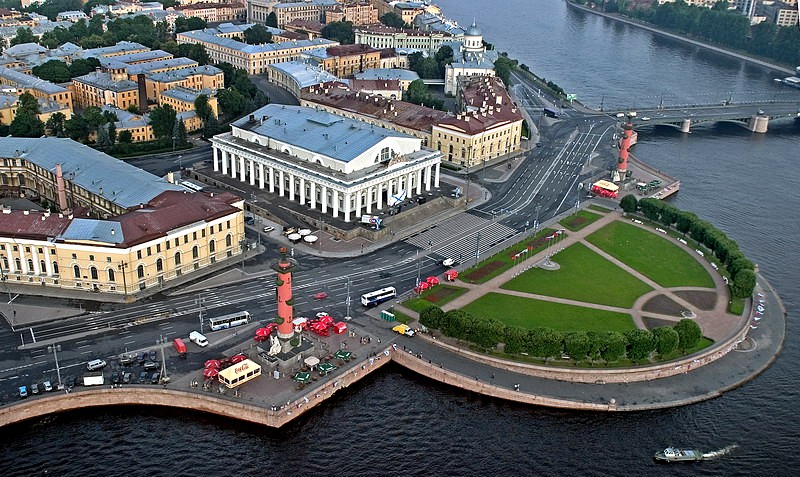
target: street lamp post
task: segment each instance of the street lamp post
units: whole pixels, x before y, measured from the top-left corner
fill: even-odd
[[[242,268],[242,272],[244,275],[245,271],[245,254],[247,242],[246,238],[243,237],[242,240],[241,239],[239,243],[241,250],[242,258],[242,262],[241,264]]]
[[[57,352],[61,350],[61,344],[54,344],[52,345],[48,345],[47,349],[49,353],[53,353],[54,357],[57,374],[58,382],[58,389],[62,389],[62,381],[60,372],[60,368],[57,356]]]
[[[480,255],[479,246],[481,235],[479,231],[476,236],[476,244],[475,261],[475,265],[473,266],[477,266],[478,260]]]
[[[166,380],[167,376],[167,371],[165,359],[164,346],[167,340],[166,336],[160,335],[159,339],[156,342],[156,344],[161,346],[162,366],[161,374],[162,380]]]
[[[202,335],[203,331],[203,325],[204,321],[203,316],[203,308],[205,303],[205,299],[202,295],[202,293],[197,295],[199,296],[196,298],[195,303],[198,307],[199,316],[200,332]]]
[[[125,297],[127,297],[127,293],[126,272],[126,268],[128,267],[128,263],[123,262],[122,261],[118,266],[118,268],[121,272],[123,280],[124,293]]]

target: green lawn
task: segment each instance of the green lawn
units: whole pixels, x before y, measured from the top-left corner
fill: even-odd
[[[664,287],[693,286],[714,288],[713,279],[697,260],[677,245],[656,234],[621,221],[617,221],[606,226],[587,237],[588,241],[649,278]]]
[[[420,296],[409,299],[402,303],[404,306],[419,313],[431,305],[436,305],[440,307],[452,300],[468,291],[466,288],[447,285],[438,285],[423,292]]]
[[[545,327],[560,331],[623,331],[637,328],[630,315],[626,314],[543,301],[495,293],[489,293],[465,306],[463,310],[475,316],[494,317],[509,326],[517,326],[525,328]]]
[[[745,304],[745,300],[741,298],[732,297],[728,304],[727,311],[732,314],[737,316],[741,316],[744,312]]]
[[[555,230],[550,228],[545,228],[533,235],[508,247],[502,251],[496,254],[482,260],[478,264],[467,269],[460,273],[459,280],[471,283],[484,283],[499,275],[516,264],[512,256],[520,251],[530,247],[529,252],[523,257],[530,257],[543,250],[547,247],[548,242],[545,237],[552,234]],[[563,234],[562,239],[569,235]]]
[[[587,226],[601,218],[601,215],[585,210],[581,210],[567,217],[560,221],[563,226],[569,230],[575,232]]]
[[[605,214],[611,211],[612,210],[595,204],[592,204],[588,206],[588,208]]]
[[[630,308],[637,298],[651,290],[652,288],[580,243],[576,243],[554,256],[553,260],[561,266],[559,270],[549,271],[538,268],[533,268],[505,283],[501,288],[505,289],[538,294],[625,308]]]

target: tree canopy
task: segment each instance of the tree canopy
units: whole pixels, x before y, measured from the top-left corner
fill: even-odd
[[[177,113],[170,105],[166,104],[152,109],[150,113],[150,124],[153,130],[154,136],[159,139],[172,137],[172,135]]]
[[[411,82],[404,96],[404,100],[416,104],[424,105],[435,109],[444,110],[444,102],[440,99],[434,97],[430,92],[427,85],[426,86],[422,80],[416,80]]]
[[[32,138],[44,136],[45,131],[44,123],[37,117],[40,112],[38,102],[31,94],[26,92],[19,96],[16,115],[9,127],[9,132],[12,136],[19,137],[30,137]]]
[[[402,28],[406,26],[405,22],[402,19],[397,13],[392,12],[388,12],[379,18],[379,20],[381,23],[387,26],[395,28]]]
[[[340,42],[342,44],[353,44],[355,39],[352,22],[346,21],[342,22],[331,22],[321,29],[321,34],[324,38]]]
[[[30,28],[25,27],[21,27],[17,29],[16,36],[10,40],[10,46],[27,43],[37,43],[37,38],[33,34]]]
[[[248,44],[254,45],[261,44],[272,43],[272,35],[267,29],[267,28],[260,24],[257,24],[244,31],[244,42]]]
[[[207,27],[207,22],[201,18],[195,17],[178,17],[175,21],[175,33],[179,33],[187,31],[198,30],[203,29]]]

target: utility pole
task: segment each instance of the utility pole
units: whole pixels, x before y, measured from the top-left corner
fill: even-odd
[[[48,353],[53,353],[54,357],[57,374],[58,380],[58,389],[60,390],[62,387],[62,381],[61,377],[59,364],[57,356],[57,352],[62,350],[60,344],[47,345]]]
[[[200,293],[194,303],[198,306],[199,317],[200,329],[199,331],[202,335],[203,331],[203,325],[204,321],[203,314],[203,308],[205,303],[205,299],[201,293]]]
[[[480,254],[479,245],[481,237],[480,231],[479,233],[478,231],[476,238],[476,243],[475,262],[475,266],[477,266],[478,261]]]
[[[241,250],[242,257],[242,261],[241,265],[243,275],[245,272],[245,254],[247,242],[246,238],[243,237],[241,241],[239,242]]]
[[[350,313],[351,297],[350,293],[351,281],[349,275],[347,278],[347,290],[346,305],[347,309],[346,313],[345,320],[349,320],[351,318]]]
[[[167,370],[166,366],[164,348],[164,344],[167,338],[161,334],[159,338],[156,342],[157,346],[159,344],[161,345],[162,365],[162,370],[161,372],[162,380],[166,380],[167,376]]]
[[[127,296],[127,292],[126,273],[126,269],[129,265],[123,261],[122,260],[118,266],[118,268],[121,272],[123,280],[124,294],[126,298]]]

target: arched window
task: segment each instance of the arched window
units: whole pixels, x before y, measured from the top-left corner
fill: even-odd
[[[7,269],[9,269],[9,265],[8,258],[5,256],[0,256],[0,258],[2,261],[2,268]]]
[[[39,264],[40,266],[40,273],[46,273],[46,263],[44,260],[40,260]]]
[[[212,239],[209,243],[209,249],[210,253],[215,253],[215,241],[213,240]]]
[[[52,264],[53,266],[53,273],[55,274],[59,274],[59,269],[58,264],[55,260]]]
[[[182,265],[181,264],[181,256],[180,252],[176,252],[174,256],[175,265],[178,266]]]
[[[198,259],[199,257],[199,250],[198,246],[195,245],[192,250],[192,258],[194,259]]]
[[[9,185],[9,180],[7,175],[3,173],[4,174],[0,174],[0,184],[5,185]]]
[[[28,271],[29,273],[33,273],[34,269],[33,264],[33,260],[29,258],[27,260]]]
[[[137,275],[139,279],[140,279],[144,278],[145,274],[143,265],[139,265],[137,268]]]
[[[227,235],[226,238],[226,247],[231,247],[232,245],[232,237],[231,235]]]
[[[156,268],[158,272],[162,272],[163,270],[163,261],[160,257],[156,262]]]
[[[92,266],[91,268],[90,266],[90,273],[91,279],[96,280],[98,279],[98,272],[96,267]]]
[[[76,278],[80,278],[81,276],[80,268],[77,264],[73,266],[73,271],[75,279]]]
[[[115,272],[113,269],[109,268],[108,271],[108,281],[111,282],[115,282]]]
[[[18,176],[19,183],[19,187],[25,187],[26,185],[26,180],[24,174],[20,173]]]

